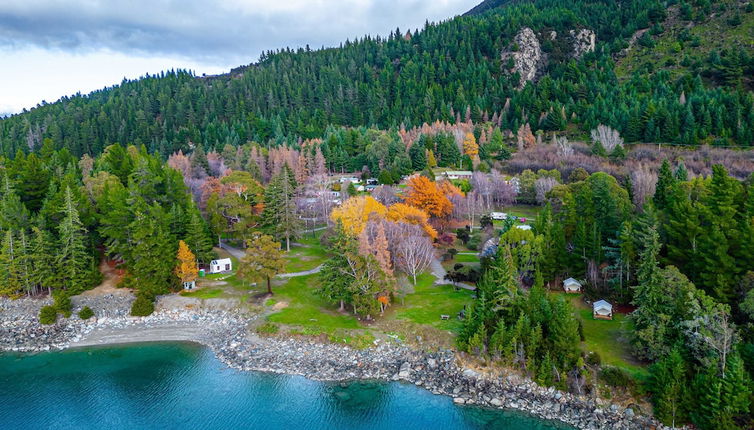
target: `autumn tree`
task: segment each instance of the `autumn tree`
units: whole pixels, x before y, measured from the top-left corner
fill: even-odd
[[[341,224],[343,229],[346,233],[355,237],[359,235],[363,230],[371,217],[383,218],[386,214],[387,208],[376,200],[370,196],[359,196],[350,198],[340,206],[334,209],[331,214],[332,221]]]
[[[195,255],[191,251],[184,241],[180,239],[177,257],[178,263],[175,269],[176,276],[183,282],[184,287],[191,285],[196,281],[198,272]]]
[[[401,222],[420,226],[429,237],[433,240],[437,237],[437,232],[429,223],[429,216],[426,212],[419,208],[402,203],[397,203],[390,206],[387,211],[386,219],[393,222]]]
[[[477,143],[476,139],[472,133],[467,133],[463,142],[463,153],[468,156],[473,160],[478,158],[479,152],[479,146]]]
[[[285,265],[285,260],[279,243],[271,236],[257,233],[253,235],[251,239],[247,240],[245,254],[240,262],[237,276],[244,281],[251,283],[266,281],[268,294],[272,294],[271,283],[271,279],[275,276],[283,272]]]
[[[439,218],[444,218],[451,214],[453,208],[452,204],[436,183],[423,176],[413,176],[408,182],[404,199],[405,203],[423,210],[432,216]]]

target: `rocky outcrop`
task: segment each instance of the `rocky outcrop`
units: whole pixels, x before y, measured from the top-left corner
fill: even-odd
[[[596,45],[596,35],[591,29],[578,29],[570,30],[566,36],[560,36],[554,31],[544,31],[539,36],[530,28],[524,27],[516,34],[512,45],[501,52],[502,67],[510,74],[518,73],[520,77],[518,88],[521,89],[527,82],[536,81],[541,75],[548,63],[548,56],[542,49],[540,41],[557,42],[559,37],[566,46],[565,51],[570,47],[570,52],[560,53],[564,56],[577,59],[590,52],[594,52]]]
[[[578,30],[570,30],[569,34],[572,40],[572,58],[579,58],[585,54],[595,50],[596,42],[596,35],[592,30],[586,29],[582,29]]]
[[[532,29],[525,27],[518,32],[514,39],[514,45],[509,49],[502,52],[501,58],[503,67],[507,69],[510,74],[517,73],[520,75],[519,89],[523,87],[526,83],[535,79],[543,68],[544,64],[542,52],[540,44],[535,34]],[[512,59],[512,67],[508,68],[511,62]]]

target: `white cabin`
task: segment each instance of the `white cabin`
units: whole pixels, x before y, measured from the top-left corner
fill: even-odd
[[[232,262],[230,258],[226,258],[224,259],[212,260],[210,264],[209,273],[212,274],[227,272],[232,271]]]
[[[612,305],[608,302],[604,300],[600,300],[593,303],[593,318],[598,319],[613,320],[613,309]]]
[[[494,220],[505,220],[507,217],[507,213],[501,212],[491,212],[490,217]]]
[[[447,178],[452,180],[465,179],[470,179],[474,173],[470,171],[448,171],[443,174],[447,177]]]
[[[581,283],[573,278],[569,278],[563,281],[563,287],[566,293],[580,293],[582,288],[582,287]]]

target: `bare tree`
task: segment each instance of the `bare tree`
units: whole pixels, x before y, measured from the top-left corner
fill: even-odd
[[[611,127],[600,124],[596,129],[591,131],[592,140],[599,141],[608,153],[612,152],[617,146],[623,146],[624,142],[618,131],[611,128]]]
[[[416,284],[418,275],[425,271],[429,266],[434,256],[434,249],[428,236],[422,230],[420,226],[409,224],[399,223],[400,235],[394,238],[395,242],[393,246],[395,250],[393,254],[397,263],[396,267],[413,279],[413,283]]]
[[[384,205],[387,206],[400,202],[401,200],[397,195],[395,188],[391,186],[385,185],[379,185],[372,193],[372,197]]]
[[[335,196],[333,191],[331,190],[329,177],[325,174],[316,174],[309,177],[306,194],[313,200],[314,209],[317,214],[317,217],[321,218],[323,221],[329,223],[329,215],[334,203]]]
[[[489,209],[492,205],[492,196],[493,190],[492,183],[490,179],[489,175],[478,171],[473,173],[471,181],[471,184],[474,190],[478,193],[482,200],[483,204],[485,210]]]
[[[538,204],[543,204],[546,199],[546,195],[554,186],[558,185],[558,181],[551,177],[543,177],[538,179],[535,183],[536,199]]]
[[[725,377],[727,357],[736,341],[736,334],[735,327],[730,320],[729,308],[725,305],[715,303],[709,311],[703,311],[694,318],[683,323],[690,342],[690,349],[700,361],[710,363],[710,352],[717,356],[717,362],[720,367],[721,377]]]
[[[475,191],[471,191],[466,195],[460,203],[460,209],[463,213],[463,215],[469,222],[470,230],[473,230],[477,216],[478,216],[484,211],[484,205],[482,197]]]
[[[494,205],[498,207],[507,206],[513,204],[516,198],[516,194],[515,187],[501,174],[497,170],[493,170],[490,175],[490,179],[492,186],[493,193],[492,196]]]
[[[639,168],[632,171],[631,174],[631,182],[633,194],[633,202],[638,207],[643,207],[648,198],[654,195],[658,178],[657,173],[652,170],[648,165],[642,164]]]
[[[553,137],[553,139],[557,148],[558,155],[564,158],[568,158],[573,155],[574,151],[573,145],[568,141],[567,137],[563,136],[557,138]]]

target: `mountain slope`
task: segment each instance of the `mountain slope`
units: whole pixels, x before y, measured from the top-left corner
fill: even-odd
[[[658,141],[688,144],[710,143],[750,145],[754,138],[753,94],[728,85],[712,90],[688,72],[671,81],[660,71],[642,71],[632,79],[617,80],[613,61],[638,30],[659,26],[671,16],[659,0],[538,0],[530,2],[508,2],[479,16],[466,16],[427,26],[410,36],[396,32],[385,38],[367,38],[320,51],[288,50],[265,53],[257,64],[236,69],[228,75],[201,79],[184,72],[173,72],[131,81],[84,96],[70,97],[0,121],[0,153],[7,154],[38,149],[45,137],[76,155],[97,153],[113,142],[142,144],[164,156],[198,143],[208,148],[236,145],[250,140],[294,143],[299,138],[320,138],[330,126],[373,126],[391,128],[470,118],[478,123],[495,118],[497,127],[514,131],[527,122],[533,130],[586,132],[601,123],[613,126],[630,141]],[[530,28],[545,58],[537,74],[538,80],[519,90],[519,79],[501,59],[503,52],[516,53],[525,48],[514,42],[523,28]],[[597,51],[574,59],[567,34],[587,28],[596,34]],[[749,73],[753,65],[750,56],[741,61],[742,74]],[[681,94],[692,103],[681,103]],[[621,67],[634,61],[627,57]]]

